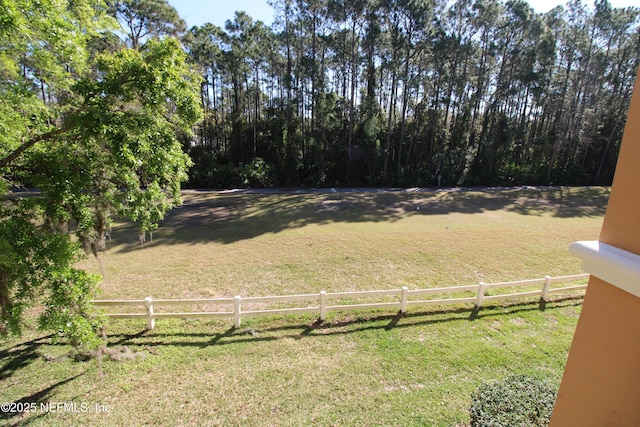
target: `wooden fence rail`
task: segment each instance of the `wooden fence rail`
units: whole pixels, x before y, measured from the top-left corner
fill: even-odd
[[[405,313],[409,307],[417,306],[471,303],[478,309],[487,301],[492,301],[539,296],[542,301],[547,301],[550,294],[578,291],[586,289],[586,284],[563,287],[552,287],[552,284],[582,281],[588,278],[589,274],[552,277],[548,276],[537,279],[487,284],[483,282],[473,285],[412,290],[405,286],[400,289],[345,292],[328,292],[322,291],[318,293],[280,296],[250,297],[178,299],[155,299],[148,297],[142,300],[94,300],[93,305],[101,307],[126,306],[139,308],[143,307],[145,312],[119,313],[106,313],[108,317],[116,319],[146,319],[148,329],[155,329],[155,319],[170,318],[190,318],[223,317],[233,318],[235,327],[240,327],[242,318],[270,315],[309,313],[318,313],[321,321],[325,319],[327,312],[387,308],[391,309],[396,308]],[[177,305],[202,306],[225,306],[227,311],[156,312],[154,308]],[[363,298],[385,298],[394,300],[386,302],[352,303],[330,305],[330,300],[351,300]],[[487,290],[510,288],[533,287],[542,286],[539,290],[488,295]],[[261,308],[266,304],[300,302],[316,305],[300,307],[274,308]],[[420,297],[455,293],[460,294],[471,292],[476,295],[461,297],[425,299],[414,299]]]

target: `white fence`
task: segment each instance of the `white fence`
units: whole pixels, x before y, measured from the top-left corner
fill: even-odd
[[[500,300],[539,296],[541,300],[547,302],[549,294],[564,293],[586,289],[586,284],[552,288],[552,284],[582,281],[588,278],[589,274],[574,275],[517,281],[487,284],[483,282],[474,285],[414,290],[403,287],[399,289],[345,292],[321,292],[313,294],[259,297],[208,298],[200,299],[155,299],[148,297],[142,300],[93,300],[94,305],[102,307],[124,306],[144,308],[144,312],[117,313],[107,313],[108,317],[118,319],[131,319],[146,318],[148,329],[155,329],[155,319],[168,318],[191,318],[224,317],[233,318],[235,327],[240,327],[241,318],[261,316],[306,313],[318,313],[320,321],[324,320],[327,312],[382,308],[397,309],[404,314],[409,306],[444,305],[471,303],[478,309],[486,302]],[[227,311],[156,312],[155,308],[165,306],[178,306],[225,306]],[[541,286],[540,290],[492,295],[488,294],[487,290],[529,287]],[[298,307],[270,308],[262,308],[270,304],[284,304],[301,301],[316,305]],[[453,293],[471,295],[462,297],[423,299],[415,299],[419,297]],[[363,298],[393,299],[387,302],[354,303],[350,304],[344,302]],[[342,304],[331,304],[337,300],[344,300]]]

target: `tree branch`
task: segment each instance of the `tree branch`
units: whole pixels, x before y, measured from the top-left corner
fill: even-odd
[[[0,167],[4,167],[8,166],[16,159],[25,151],[33,146],[38,142],[52,139],[61,134],[70,130],[66,128],[60,128],[45,133],[37,136],[25,142],[19,147],[8,155],[0,160]]]

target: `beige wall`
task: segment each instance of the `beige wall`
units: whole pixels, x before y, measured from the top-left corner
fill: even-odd
[[[564,374],[550,425],[554,427],[581,426],[640,426],[640,298],[626,292],[595,277],[591,277]],[[599,241],[640,255],[640,77],[637,77],[609,202]]]
[[[601,241],[640,255],[640,77],[637,77],[631,104],[628,115],[622,144],[608,206],[600,238]]]

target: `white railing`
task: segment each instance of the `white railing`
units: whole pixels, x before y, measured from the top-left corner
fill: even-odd
[[[573,243],[570,247],[570,252],[574,255],[583,260],[583,270],[635,296],[640,297],[640,255],[630,252],[608,244],[597,241],[581,241]]]
[[[487,284],[483,282],[474,285],[412,290],[405,286],[400,289],[345,292],[320,292],[315,294],[257,297],[209,298],[187,299],[155,299],[148,297],[142,300],[94,300],[93,305],[101,307],[126,306],[139,308],[144,306],[145,312],[117,313],[106,313],[108,317],[118,319],[132,319],[143,318],[147,320],[147,329],[155,329],[155,319],[170,318],[191,318],[224,317],[233,318],[235,327],[240,327],[241,318],[274,315],[309,313],[318,313],[321,321],[325,320],[326,312],[371,309],[398,308],[402,314],[411,306],[442,305],[472,303],[478,310],[486,301],[492,301],[540,296],[540,300],[547,302],[550,294],[573,292],[586,289],[587,284],[553,288],[551,284],[581,281],[588,278],[589,274],[553,277],[549,276],[539,279]],[[177,305],[202,306],[226,306],[227,311],[155,312],[156,307]],[[529,287],[542,286],[540,290],[489,295],[487,291],[492,289]],[[391,298],[395,300],[384,302],[356,303],[331,305],[330,302],[336,300],[352,300],[364,298]],[[316,303],[312,306],[277,308],[263,308],[266,304],[300,302]],[[414,299],[420,297],[452,293],[475,293],[471,296],[448,298]]]

